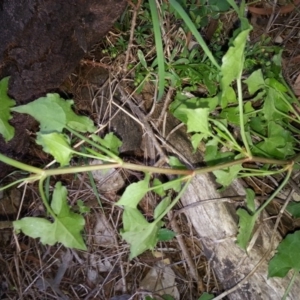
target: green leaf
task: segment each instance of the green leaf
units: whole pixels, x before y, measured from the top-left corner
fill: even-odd
[[[7,78],[3,78],[0,82],[0,104],[1,102],[0,111],[0,133],[3,137],[6,142],[7,142],[13,138],[15,132],[14,127],[10,125],[8,121],[12,118],[10,111],[10,108],[14,106],[15,105],[15,101],[10,98],[7,94],[9,77],[5,77]]]
[[[269,78],[266,80],[266,84],[273,88],[277,91],[282,92],[286,92],[288,91],[286,87],[287,86],[285,86],[277,80],[274,78]]]
[[[176,179],[173,180],[168,182],[167,182],[163,184],[163,189],[166,190],[172,189],[176,192],[179,192],[180,191],[182,186],[181,184],[182,184],[180,180]]]
[[[154,223],[148,223],[141,213],[135,208],[129,207],[125,207],[123,215],[123,219],[124,229],[120,232],[123,238],[130,246],[130,259],[134,258],[145,251],[149,249],[153,250],[158,241],[158,232],[163,222]]]
[[[208,5],[213,5],[217,7],[217,11],[224,11],[222,12],[229,10],[230,6],[230,5],[227,1],[221,0],[209,0],[208,3]]]
[[[191,138],[191,142],[194,150],[194,154],[195,153],[201,141],[206,138],[206,134],[202,133],[201,134],[197,133],[195,134],[193,134]]]
[[[254,150],[253,148],[253,153],[257,154],[257,155],[270,157],[280,159],[285,159],[294,155],[295,154],[294,149],[294,140],[291,134],[291,132],[286,130],[281,126],[272,121],[268,122],[268,137],[263,140],[263,141],[256,144]]]
[[[252,129],[252,130],[261,135],[265,136],[266,134],[267,127],[267,123],[264,121],[263,121],[261,117],[254,117],[250,120],[249,124]]]
[[[36,217],[26,217],[19,220],[12,222],[15,230],[17,234],[21,231],[26,235],[32,238],[40,238],[42,244],[46,244],[53,245],[58,241],[58,238],[56,237],[54,232],[55,228],[51,222],[45,219]]]
[[[186,169],[186,167],[177,157],[173,156],[169,156],[169,164],[172,168],[181,169]]]
[[[75,130],[82,132],[92,132],[96,129],[92,122],[89,118],[82,116],[77,116],[74,112],[71,107],[73,104],[73,100],[65,100],[61,98],[58,94],[47,94],[47,97],[42,97],[36,100],[25,105],[19,106],[12,109],[14,111],[20,113],[25,113],[30,115],[36,119],[40,124],[40,129],[42,133],[47,133],[55,131],[60,132],[67,126]]]
[[[85,224],[85,220],[81,215],[71,212],[66,199],[67,192],[65,187],[61,186],[61,182],[58,182],[55,187],[51,206],[56,215],[53,223],[43,218],[31,217],[27,217],[12,223],[17,233],[21,231],[25,234],[33,238],[40,238],[42,244],[46,244],[53,245],[58,242],[62,243],[64,246],[77,249],[86,250],[86,247],[82,238],[81,233]]]
[[[164,93],[165,81],[165,59],[163,47],[161,31],[160,25],[160,21],[158,13],[158,9],[156,5],[156,1],[154,0],[149,0],[149,4],[151,13],[152,23],[154,34],[155,44],[157,56],[158,70],[158,93],[157,100],[159,101],[162,97]]]
[[[224,108],[220,114],[220,116],[222,119],[226,119],[229,122],[233,124],[238,125],[240,124],[239,112],[239,108],[236,106],[234,107],[228,107]]]
[[[235,11],[239,16],[240,17],[241,17],[240,12],[240,10],[238,6],[235,2],[234,0],[226,0],[233,8]]]
[[[249,28],[243,31],[237,36],[233,42],[233,47],[232,45],[222,59],[221,74],[222,72],[221,86],[223,93],[226,93],[226,89],[231,85],[232,81],[236,79],[241,76],[243,70],[244,60],[244,50],[248,35],[252,27],[250,26]]]
[[[216,177],[216,181],[224,187],[226,187],[230,185],[234,179],[236,179],[239,172],[243,169],[242,165],[239,164],[237,165],[232,166],[225,170],[218,170],[213,172],[213,173]]]
[[[146,70],[147,68],[147,63],[145,57],[143,53],[139,48],[137,54],[140,61],[142,65]]]
[[[249,188],[247,188],[246,191],[246,201],[248,210],[252,212],[253,214],[255,211],[255,194],[253,190]]]
[[[69,143],[69,140],[67,136],[61,133],[60,133],[55,132],[46,134],[38,133],[37,136],[36,142],[43,147],[43,150],[47,153],[51,154],[55,159],[61,166],[65,166],[68,165],[74,151],[71,147]]]
[[[255,71],[243,82],[246,83],[248,85],[248,89],[251,96],[252,95],[265,86],[263,75],[261,69]]]
[[[198,108],[192,109],[185,107],[182,105],[175,110],[173,114],[177,118],[187,125],[187,132],[197,132],[207,134],[209,134],[209,129],[208,118],[209,112],[208,108]]]
[[[267,89],[267,94],[264,100],[263,112],[265,117],[267,121],[281,121],[285,118],[284,117],[281,113],[285,113],[289,112],[289,107],[282,99],[280,95],[275,89],[271,88]]]
[[[104,139],[103,139],[98,136],[94,134],[92,135],[92,139],[96,142],[105,147],[115,154],[118,155],[119,153],[119,149],[122,145],[122,141],[116,136],[112,133],[109,133],[105,135]]]
[[[86,213],[90,213],[91,210],[90,207],[86,206],[82,200],[78,200],[77,203],[78,209],[79,207],[79,212],[82,214]]]
[[[209,112],[213,112],[219,103],[219,95],[216,96],[211,98],[205,98],[191,97],[184,94],[186,93],[181,92],[177,92],[176,96],[175,97],[175,101],[172,102],[170,106],[170,111],[174,114],[175,111],[180,107],[187,108],[192,110],[198,108],[208,108]]]
[[[121,234],[124,240],[129,244],[130,244],[130,254],[129,258],[132,259],[137,256],[148,250],[148,249],[153,250],[156,245],[158,240],[157,236],[159,227],[155,224],[154,223],[141,227],[138,228],[134,231],[122,232]]]
[[[258,215],[255,214],[251,216],[245,209],[240,208],[237,210],[237,214],[239,217],[239,232],[237,236],[237,243],[242,249],[246,250],[252,234],[255,223],[257,219]]]
[[[300,218],[300,202],[296,202],[295,201],[291,202],[287,205],[286,210],[295,218]]]
[[[156,219],[161,215],[164,213],[165,213],[166,208],[170,205],[171,201],[171,198],[168,196],[161,200],[161,201],[156,207],[154,211],[154,219]]]
[[[126,189],[122,196],[116,204],[120,206],[122,205],[126,207],[136,208],[138,204],[146,194],[147,193],[149,189],[149,185],[150,175],[146,173],[144,180],[129,185]]]
[[[268,270],[268,277],[285,277],[291,268],[297,272],[300,272],[300,251],[299,253],[300,245],[300,231],[295,232],[287,235],[279,245],[277,249],[277,252],[271,260],[270,259]]]
[[[214,298],[215,296],[212,294],[210,294],[206,292],[204,292],[198,300],[210,300]]]
[[[173,239],[176,235],[174,232],[165,228],[161,228],[163,229],[159,229],[158,234],[158,240],[161,241],[169,241]]]
[[[152,183],[153,187],[159,186],[157,188],[153,189],[152,188],[153,192],[154,192],[160,196],[164,196],[165,195],[165,191],[162,185],[162,183],[159,179],[155,178],[153,181],[153,185]]]
[[[124,208],[124,212],[122,217],[123,221],[123,228],[124,232],[130,231],[134,231],[138,228],[141,227],[146,226],[149,224],[148,222],[143,215],[137,208],[134,208],[127,206]]]
[[[221,106],[222,108],[226,108],[229,102],[230,103],[235,103],[237,101],[236,94],[233,88],[229,86],[227,88],[222,91],[221,98]]]
[[[206,148],[205,152],[204,159],[208,166],[211,166],[231,161],[235,158],[235,154],[232,152],[227,151],[225,152],[220,152],[218,148],[218,143],[216,139],[213,139],[206,143]],[[224,173],[222,172],[221,171],[220,176]]]

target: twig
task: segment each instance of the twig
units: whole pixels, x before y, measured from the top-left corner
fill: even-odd
[[[270,28],[271,27],[273,22],[275,19],[276,8],[277,4],[277,0],[274,0],[273,6],[272,9],[272,13],[270,17],[269,16],[269,20],[265,30],[265,34],[267,34],[269,32]],[[277,14],[278,17],[279,13],[279,11]]]
[[[125,60],[123,68],[124,72],[128,71],[127,70],[127,67],[129,59],[129,57],[132,45],[133,45],[134,34],[136,23],[137,15],[142,2],[142,0],[138,0],[137,4],[134,7],[132,21],[131,23],[130,36],[128,44],[128,48],[127,48]],[[132,5],[133,5],[132,2],[128,2]]]
[[[163,119],[165,114],[169,107],[170,102],[173,100],[171,96],[172,96],[174,89],[170,87],[168,91],[164,100],[164,103],[163,108],[156,122],[154,122],[155,126],[158,127],[159,127]]]

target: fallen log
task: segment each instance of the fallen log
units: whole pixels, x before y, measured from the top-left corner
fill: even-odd
[[[202,244],[204,253],[208,261],[221,283],[225,291],[233,288],[233,292],[228,294],[227,297],[232,300],[261,299],[281,299],[291,279],[291,275],[284,278],[267,278],[268,270],[268,262],[274,253],[274,251],[268,251],[275,249],[282,238],[276,231],[273,245],[270,245],[274,224],[266,221],[260,224],[260,231],[255,243],[247,255],[235,242],[237,232],[237,224],[236,205],[220,201],[207,202],[207,200],[246,194],[242,185],[239,181],[235,181],[229,189],[221,195],[217,190],[213,177],[208,174],[196,176],[181,199],[184,208],[196,203],[199,204],[183,211],[192,224],[198,234]],[[300,287],[300,278],[298,278],[293,286],[288,299],[299,299]],[[239,285],[239,282],[255,269],[260,262],[260,265],[246,281]],[[269,217],[264,212],[263,219]]]

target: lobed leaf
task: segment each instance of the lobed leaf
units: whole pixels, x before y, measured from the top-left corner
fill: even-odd
[[[63,166],[69,165],[70,160],[74,151],[71,147],[67,136],[61,133],[53,132],[54,133],[43,134],[39,132],[37,136],[36,142],[43,147],[43,150],[47,153],[51,154],[60,165]]]
[[[292,269],[298,272],[300,271],[300,251],[299,253],[300,245],[300,230],[295,232],[287,235],[279,245],[277,249],[277,252],[271,260],[270,260],[268,268],[268,277],[285,277],[289,271]]]
[[[41,132],[46,133],[55,132],[62,132],[63,129],[68,126],[73,129],[82,132],[91,132],[95,131],[95,127],[93,124],[92,120],[84,116],[79,116],[75,114],[71,107],[73,104],[73,100],[65,100],[61,98],[58,94],[47,94],[47,97],[42,97],[30,103],[13,108],[12,110],[19,113],[23,113],[31,115],[34,118],[40,123],[40,128]]]
[[[257,91],[265,86],[264,78],[263,77],[262,71],[263,70],[259,69],[255,71],[245,80],[244,79],[244,83],[246,83],[248,87],[248,90],[250,94],[251,95],[255,94]]]
[[[119,149],[122,145],[122,141],[116,136],[112,132],[107,134],[106,134],[104,138],[103,139],[98,136],[94,134],[92,135],[92,139],[96,142],[105,147],[115,154],[118,155],[119,153]]]
[[[135,209],[144,196],[145,196],[149,189],[149,185],[150,175],[146,173],[144,180],[140,181],[139,182],[130,184],[126,189],[122,196],[116,204],[118,205],[122,205],[125,207],[130,207]]]
[[[80,215],[70,211],[70,209],[67,203],[67,193],[66,188],[62,186],[60,182],[56,184],[53,195],[51,206],[56,215],[53,223],[43,218],[31,217],[27,217],[13,222],[14,229],[17,233],[21,231],[25,234],[33,238],[39,238],[43,244],[53,245],[58,242],[62,243],[64,246],[83,250],[87,250],[81,234],[85,224],[84,218]]]
[[[210,133],[209,128],[208,118],[209,114],[209,109],[207,108],[197,108],[193,109],[185,107],[183,105],[179,107],[173,112],[174,116],[183,122],[187,125],[187,132],[196,132],[206,134],[208,135]]]

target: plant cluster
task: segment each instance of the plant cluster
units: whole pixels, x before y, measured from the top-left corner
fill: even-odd
[[[7,96],[8,77],[1,80],[0,87],[1,108],[0,113],[0,132],[8,142],[13,136],[15,129],[8,123],[12,112],[31,114],[40,124],[40,130],[37,134],[36,142],[60,164],[59,168],[46,170],[26,165],[0,154],[0,160],[17,168],[30,172],[30,176],[19,181],[30,182],[38,181],[40,194],[50,218],[36,218],[28,217],[14,222],[14,227],[17,232],[21,231],[34,238],[40,237],[42,243],[53,245],[57,241],[68,247],[86,249],[81,233],[84,227],[84,218],[79,214],[71,211],[66,199],[67,189],[58,181],[51,198],[49,194],[47,181],[50,176],[69,173],[86,172],[98,169],[121,168],[144,172],[145,176],[141,181],[130,184],[116,204],[124,208],[121,235],[130,246],[130,259],[149,249],[153,249],[159,240],[168,240],[174,236],[172,232],[164,228],[163,219],[179,200],[193,177],[199,173],[213,172],[218,183],[225,188],[235,179],[250,176],[262,176],[278,174],[285,174],[284,179],[270,197],[259,208],[254,204],[255,194],[251,189],[247,190],[246,206],[237,210],[239,221],[238,245],[245,250],[251,238],[256,221],[264,209],[278,194],[288,182],[294,170],[298,168],[298,154],[299,144],[297,136],[299,132],[300,115],[296,108],[300,103],[283,79],[281,72],[281,54],[276,48],[268,49],[263,53],[272,54],[272,60],[264,61],[265,55],[254,60],[252,54],[258,52],[258,47],[247,48],[247,39],[252,28],[244,16],[244,1],[239,8],[233,0],[221,1],[210,1],[212,13],[228,10],[230,5],[240,17],[241,25],[235,32],[221,60],[215,57],[204,41],[197,28],[204,22],[199,16],[195,3],[169,1],[170,6],[162,7],[161,13],[167,11],[183,21],[185,30],[190,30],[203,50],[204,54],[196,50],[189,50],[185,47],[179,55],[176,47],[167,61],[164,56],[159,12],[154,1],[149,0],[149,14],[153,21],[153,29],[157,55],[149,59],[145,57],[143,46],[138,51],[139,64],[136,68],[136,84],[141,91],[144,81],[158,79],[158,99],[162,98],[165,87],[176,87],[176,96],[169,109],[173,115],[186,125],[194,149],[198,148],[201,142],[205,147],[205,160],[207,167],[191,170],[186,169],[175,159],[170,160],[171,168],[157,168],[126,163],[118,155],[118,149],[122,142],[112,134],[106,135],[103,139],[93,133],[95,128],[91,120],[85,117],[78,116],[71,110],[72,100],[65,101],[56,94],[49,94],[31,103],[16,107],[14,101]],[[296,274],[300,271],[298,250],[300,241],[299,230],[284,239],[269,266],[269,276],[284,277],[291,268]],[[150,223],[138,209],[139,203],[147,193],[152,191],[163,198],[154,211],[153,219]],[[75,156],[79,156],[103,160],[103,165],[92,165],[70,166],[70,159]],[[153,177],[154,173],[178,175],[175,179],[169,182],[163,183]],[[84,151],[76,151],[70,138],[70,134],[84,142],[83,147]],[[149,28],[139,27],[137,33],[137,37],[143,44],[143,40],[149,33]],[[200,84],[206,86],[206,94],[199,97],[195,92]],[[299,216],[299,206],[293,204],[288,208],[295,216]],[[83,133],[91,133],[90,137],[85,137]],[[185,11],[189,4],[190,15]],[[170,191],[175,191],[175,198]]]

